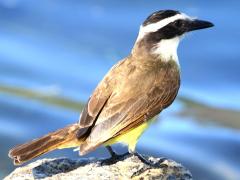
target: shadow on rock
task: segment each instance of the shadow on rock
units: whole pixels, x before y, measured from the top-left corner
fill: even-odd
[[[32,169],[32,173],[35,179],[42,179],[44,178],[53,176],[60,173],[67,173],[76,169],[80,167],[97,161],[98,160],[90,159],[83,159],[75,160],[64,158],[58,158],[60,159],[48,160],[44,161],[42,164]]]

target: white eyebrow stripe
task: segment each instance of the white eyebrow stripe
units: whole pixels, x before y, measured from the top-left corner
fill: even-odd
[[[172,22],[177,21],[175,20],[186,19],[192,19],[191,17],[187,16],[188,15],[181,13],[183,14],[178,14],[162,20],[156,23],[154,23],[144,26],[141,25],[139,33],[137,40],[141,39],[146,34],[150,32],[155,32],[160,29]]]

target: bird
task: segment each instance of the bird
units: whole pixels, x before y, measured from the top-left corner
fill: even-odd
[[[171,105],[177,96],[180,85],[180,65],[177,53],[177,49],[180,42],[186,34],[192,31],[213,27],[213,23],[188,16],[186,14],[176,10],[159,10],[149,15],[143,22],[140,27],[138,35],[131,51],[128,56],[119,61],[110,69],[97,86],[88,100],[77,122],[26,143],[15,147],[9,150],[9,157],[12,158],[15,165],[19,165],[48,152],[58,149],[79,147],[79,154],[84,155],[94,150],[100,146],[105,146],[113,158],[118,154],[112,149],[111,144],[120,143],[127,145],[129,154],[137,155],[136,149],[136,145],[143,132],[149,127],[155,116]],[[142,161],[146,160],[139,155]]]

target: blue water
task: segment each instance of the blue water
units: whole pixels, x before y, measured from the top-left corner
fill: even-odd
[[[214,28],[192,33],[186,36],[179,48],[179,56],[182,74],[182,85],[180,91],[180,96],[217,108],[228,110],[240,111],[240,78],[239,74],[240,62],[239,40],[240,36],[240,24],[237,19],[240,15],[240,1],[176,1],[155,1],[151,0],[133,1],[88,1],[60,0],[56,1],[0,0],[0,88],[4,86],[35,91],[42,95],[62,97],[84,103],[88,98],[98,83],[113,64],[128,55],[137,36],[139,25],[151,12],[161,9],[178,9],[190,15],[211,21],[215,24]],[[169,157],[185,165],[192,173],[195,179],[240,179],[240,133],[238,128],[232,129],[231,126],[220,124],[210,118],[195,116],[188,117],[176,116],[176,112],[183,110],[185,104],[178,99],[167,111],[162,113],[156,126],[150,128],[139,141],[138,150],[146,154]],[[7,156],[8,149],[12,146],[40,136],[77,120],[80,112],[66,107],[59,107],[19,95],[0,91],[0,177],[6,176],[14,168]],[[70,150],[64,150],[51,153],[43,157],[53,157],[60,156],[77,157],[78,155]],[[101,148],[87,156],[107,156],[106,151]],[[122,147],[117,146],[118,151],[126,151]],[[203,118],[208,123],[202,123]],[[239,123],[236,119],[236,124],[240,124],[240,116]],[[213,114],[218,112],[212,111]]]

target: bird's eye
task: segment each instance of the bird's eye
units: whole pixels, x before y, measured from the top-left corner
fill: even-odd
[[[182,20],[178,20],[174,22],[174,25],[178,27],[181,27],[183,25],[183,21]]]

